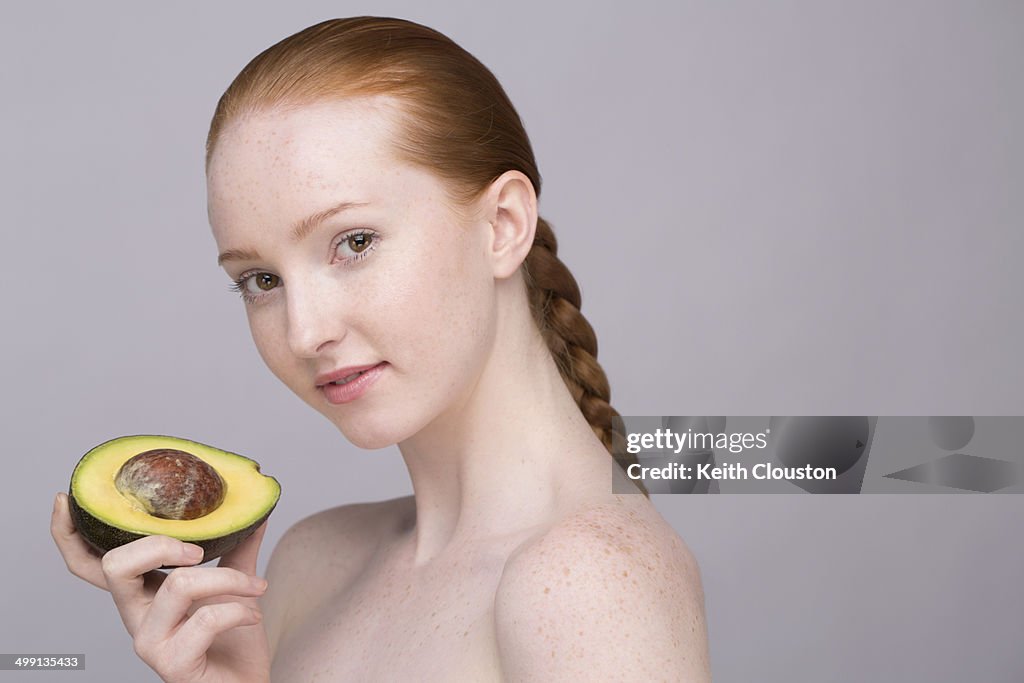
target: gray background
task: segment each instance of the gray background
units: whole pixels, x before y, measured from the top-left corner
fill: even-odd
[[[494,70],[524,118],[545,180],[540,207],[560,236],[561,254],[580,282],[618,411],[628,415],[1024,414],[1021,307],[1024,197],[1024,78],[1024,5],[1018,2],[475,3],[454,1],[431,7],[409,2],[310,2],[293,8],[234,3],[8,3],[0,23],[2,115],[3,466],[0,652],[86,652],[87,672],[34,674],[31,680],[149,680],[153,674],[137,660],[108,595],[68,575],[47,532],[51,502],[85,449],[122,433],[161,433],[185,436],[250,455],[282,482],[284,495],[271,524],[260,567],[284,530],[302,516],[333,505],[403,495],[412,490],[396,448],[360,452],[270,375],[253,349],[241,305],[218,269],[205,215],[203,140],[217,97],[247,60],[276,40],[325,18],[358,14],[394,15],[426,23],[451,36]],[[1019,536],[1024,499],[1014,495],[800,496],[659,497],[655,503],[692,548],[702,566],[715,681],[1020,681],[1024,676],[1024,549]]]

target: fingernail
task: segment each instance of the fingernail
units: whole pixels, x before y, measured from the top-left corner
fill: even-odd
[[[256,621],[260,621],[262,619],[262,615],[261,612],[255,609],[250,608],[250,611],[253,616],[256,620]]]
[[[268,582],[264,579],[259,577],[252,577],[251,583],[254,588],[258,590],[264,590],[268,587]]]
[[[195,560],[201,559],[204,554],[202,547],[194,544],[186,544],[185,549],[186,556],[190,559]]]

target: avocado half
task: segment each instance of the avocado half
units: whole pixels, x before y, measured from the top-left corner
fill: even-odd
[[[204,551],[202,563],[219,557],[241,543],[263,523],[275,508],[280,495],[280,486],[277,479],[260,473],[260,464],[246,457],[196,442],[175,437],[151,435],[119,437],[94,447],[81,458],[72,475],[69,493],[70,514],[79,533],[93,548],[102,553],[148,535],[165,535],[201,546]],[[121,470],[128,461],[138,462],[138,455],[158,455],[163,462],[166,481],[155,484],[155,490],[166,489],[172,475],[181,480],[180,468],[183,460],[197,458],[215,471],[212,479],[219,479],[217,494],[204,509],[191,513],[201,515],[185,519],[165,518],[154,513],[144,496],[138,497],[124,490],[125,473],[130,473],[131,465]],[[185,480],[188,490],[192,491],[192,481]],[[206,471],[211,472],[204,464],[196,463]]]

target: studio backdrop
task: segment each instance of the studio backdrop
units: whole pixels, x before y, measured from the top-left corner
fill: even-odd
[[[51,503],[84,452],[107,439],[128,434],[174,434],[249,455],[280,480],[283,494],[262,547],[260,571],[281,534],[298,519],[331,506],[408,495],[412,490],[397,448],[360,451],[270,375],[252,345],[242,304],[219,267],[206,216],[203,144],[216,100],[245,62],[279,39],[329,17],[368,14],[408,18],[446,33],[492,69],[522,116],[544,179],[539,208],[559,237],[559,254],[578,280],[619,414],[658,419],[652,430],[691,416],[761,416],[752,433],[785,416],[867,416],[878,447],[887,416],[973,416],[976,442],[950,450],[924,432],[903,444],[890,468],[874,446],[862,472],[864,482],[954,453],[1019,460],[1020,444],[985,447],[985,416],[1024,415],[1023,310],[1024,198],[1024,4],[1002,2],[529,2],[512,4],[459,2],[149,3],[7,3],[0,24],[2,154],[2,457],[0,653],[85,653],[85,671],[33,673],[32,681],[145,681],[155,676],[136,656],[109,596],[68,574],[48,532]],[[1024,555],[1021,486],[980,494],[919,477],[916,489],[839,495],[799,487],[741,492],[723,482],[717,494],[656,493],[652,500],[697,556],[705,589],[712,669],[715,681],[844,681],[1011,682],[1024,680]],[[1,671],[0,681],[27,680],[25,672]]]

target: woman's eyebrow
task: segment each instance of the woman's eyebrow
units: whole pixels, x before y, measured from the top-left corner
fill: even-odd
[[[323,222],[332,216],[348,209],[359,207],[368,206],[370,202],[344,201],[334,206],[311,215],[297,222],[291,229],[291,238],[294,243],[298,243],[307,236]],[[255,250],[241,249],[230,249],[225,251],[218,256],[218,266],[227,261],[240,260],[260,260],[260,256]]]
[[[314,214],[296,223],[291,232],[293,242],[298,243],[317,227],[321,223],[336,214],[345,210],[358,207],[367,206],[370,202],[343,201],[336,205],[323,211]]]

